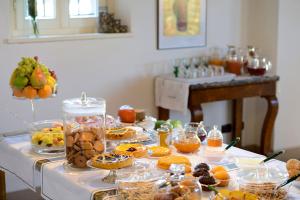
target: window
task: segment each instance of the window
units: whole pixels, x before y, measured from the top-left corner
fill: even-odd
[[[37,7],[38,21],[39,31],[41,35],[62,34],[83,33],[87,33],[96,32],[97,28],[98,6],[98,0],[37,0]],[[14,21],[14,25],[12,29],[12,36],[18,36],[31,35],[32,33],[31,19],[28,14],[28,9],[27,0],[13,0],[13,6],[12,4]]]
[[[96,1],[92,0],[70,0],[69,7],[70,18],[78,18],[93,17],[97,17],[97,12],[96,5],[97,7]]]

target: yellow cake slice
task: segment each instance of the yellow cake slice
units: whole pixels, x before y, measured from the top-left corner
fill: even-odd
[[[160,146],[150,146],[152,147],[148,147],[149,155],[152,157],[160,157],[167,156],[171,154],[171,150],[169,148]]]
[[[170,168],[171,164],[183,164],[185,165],[185,169],[186,173],[190,173],[191,171],[191,163],[187,157],[181,156],[169,155],[171,156],[166,156],[159,158],[158,163],[157,161],[157,166],[161,169],[168,170]]]

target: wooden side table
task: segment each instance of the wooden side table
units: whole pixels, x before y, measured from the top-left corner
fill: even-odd
[[[272,152],[272,143],[273,129],[278,110],[278,101],[276,95],[276,84],[279,80],[278,76],[253,77],[245,79],[238,79],[228,82],[214,83],[191,85],[189,89],[188,109],[191,111],[191,122],[199,122],[203,120],[203,113],[201,105],[203,103],[226,100],[233,100],[233,117],[232,122],[233,124],[232,137],[241,137],[242,133],[243,123],[242,119],[243,113],[243,98],[252,97],[263,97],[268,103],[268,109],[265,117],[261,135],[261,140],[259,149],[259,153],[266,155]],[[165,120],[169,118],[169,110],[159,107],[158,109],[159,119]]]

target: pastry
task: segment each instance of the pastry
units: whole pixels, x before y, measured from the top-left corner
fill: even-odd
[[[201,178],[200,176],[199,182],[201,183],[202,187],[203,190],[206,191],[210,191],[207,186],[210,185],[214,186],[216,183],[216,182],[214,178],[215,177],[209,176],[202,176]]]
[[[146,146],[145,146],[141,144],[122,144],[118,146],[117,146],[114,152],[117,154],[124,155],[132,156],[136,158],[139,158],[145,156],[147,154],[147,150]]]
[[[91,165],[94,167],[104,169],[108,169],[110,170],[124,168],[132,165],[133,163],[133,159],[131,156],[114,154],[115,153],[104,153],[93,157],[91,161]]]
[[[120,140],[129,139],[135,136],[136,134],[136,130],[129,128],[111,128],[106,131],[106,138],[110,140]]]
[[[287,161],[286,167],[288,171],[289,177],[292,177],[298,175],[300,172],[300,161],[296,159],[291,159]],[[297,181],[300,181],[300,178],[298,178]]]
[[[171,154],[171,150],[169,148],[158,146],[150,146],[152,147],[148,147],[148,151],[150,156],[153,157],[159,157],[166,156]]]
[[[167,170],[170,168],[171,164],[183,164],[185,165],[185,169],[186,173],[190,173],[191,171],[191,163],[188,158],[187,158],[183,156],[176,156],[172,155],[170,156],[166,156],[159,158],[158,163],[157,161],[157,166],[162,169]]]

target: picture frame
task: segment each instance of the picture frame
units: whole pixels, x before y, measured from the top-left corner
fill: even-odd
[[[207,35],[206,28],[207,9],[206,8],[207,4],[207,0],[157,0],[157,49],[161,50],[166,49],[186,48],[201,47],[206,46]]]

